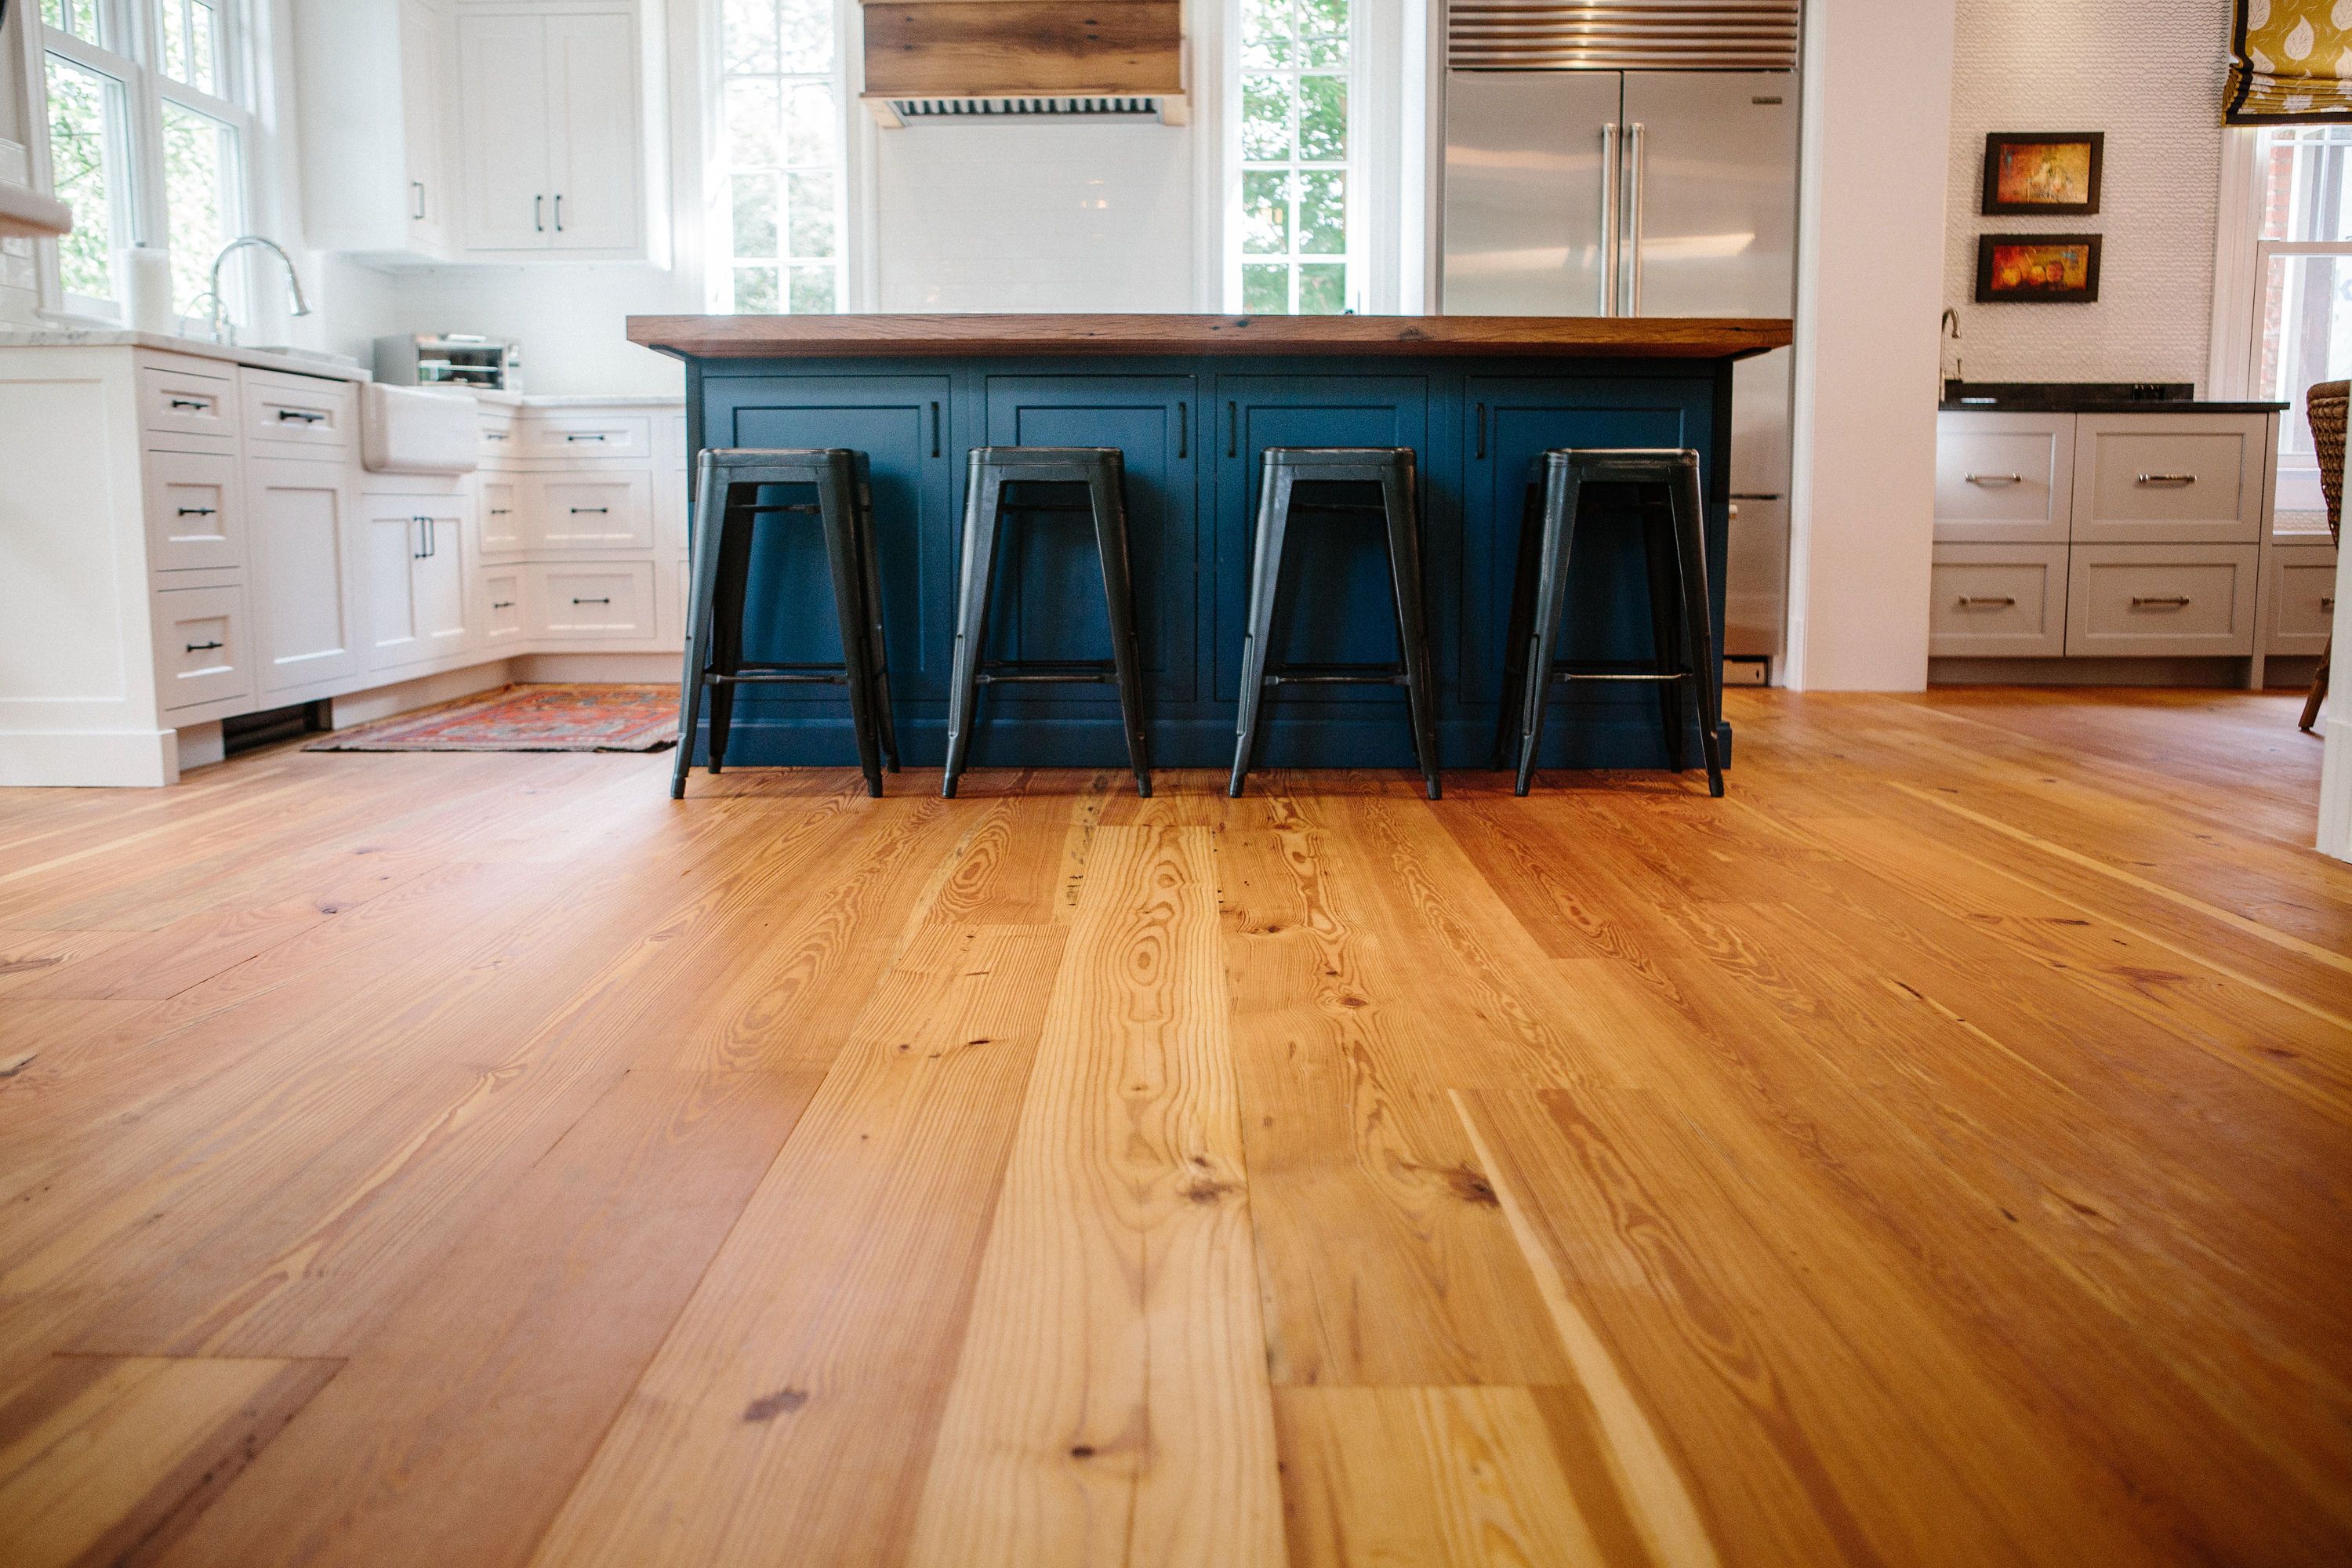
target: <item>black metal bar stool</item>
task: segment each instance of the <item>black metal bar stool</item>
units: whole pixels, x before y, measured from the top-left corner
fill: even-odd
[[[709,771],[721,773],[737,687],[752,684],[832,684],[846,686],[860,766],[870,795],[881,795],[883,764],[895,772],[900,765],[888,693],[880,595],[872,539],[870,483],[866,454],[845,449],[705,449],[698,458],[687,655],[681,686],[680,734],[672,783],[673,798],[682,798],[704,693],[709,696]],[[814,515],[822,529],[845,658],[840,664],[753,662],[742,658],[744,603],[757,519],[774,514]],[[815,500],[758,505],[762,487],[814,488]]]
[[[1116,447],[982,447],[970,451],[942,795],[953,798],[969,751],[982,683],[1108,683],[1118,688],[1129,762],[1141,796],[1152,794],[1142,706],[1141,658],[1136,627],[1124,488],[1123,453]],[[984,658],[988,611],[1001,526],[1007,514],[1079,513],[1091,516],[1108,608],[1113,657],[1106,661],[988,660]],[[1039,499],[1039,492],[1066,494],[1071,487],[1084,488],[1084,502]]]
[[[1416,499],[1415,457],[1412,448],[1267,447],[1263,454],[1235,752],[1228,795],[1239,796],[1253,763],[1264,697],[1269,688],[1288,685],[1374,684],[1404,687],[1415,754],[1430,799],[1440,799],[1441,781],[1434,723],[1434,689],[1427,637],[1421,540]],[[1288,664],[1269,662],[1269,648],[1290,519],[1299,514],[1382,518],[1401,658],[1394,663]],[[1381,491],[1378,502],[1352,499],[1347,489],[1375,484]]]
[[[1689,449],[1591,449],[1549,450],[1531,461],[1519,545],[1495,757],[1499,769],[1516,750],[1516,794],[1526,796],[1530,789],[1549,695],[1555,683],[1592,680],[1644,682],[1656,685],[1669,767],[1679,774],[1685,768],[1685,689],[1696,695],[1703,756],[1711,796],[1724,795],[1720,750],[1720,696],[1707,583],[1697,453]],[[1579,668],[1554,658],[1575,531],[1610,512],[1635,518],[1643,532],[1653,637],[1653,659],[1648,669]]]

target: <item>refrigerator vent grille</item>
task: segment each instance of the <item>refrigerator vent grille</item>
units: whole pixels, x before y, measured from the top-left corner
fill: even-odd
[[[1458,70],[1787,70],[1798,64],[1801,0],[1452,0],[1448,16],[1449,67]]]

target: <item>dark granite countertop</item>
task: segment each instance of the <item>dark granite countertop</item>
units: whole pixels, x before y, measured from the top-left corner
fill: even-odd
[[[2275,401],[2214,401],[2195,399],[2193,384],[2069,383],[1972,383],[1947,381],[1940,412],[2003,412],[2239,414],[2284,411],[2294,405]]]

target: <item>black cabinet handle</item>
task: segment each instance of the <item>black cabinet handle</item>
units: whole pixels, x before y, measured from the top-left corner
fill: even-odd
[[[941,406],[939,401],[930,401],[929,407],[931,436],[931,457],[935,458],[941,457]]]
[[[486,431],[482,433],[484,440],[499,441],[503,442],[509,438],[509,434],[501,431]]]
[[[1189,405],[1181,400],[1176,408],[1179,416],[1178,443],[1176,455],[1180,459],[1188,457],[1189,420]]]
[[[607,436],[603,433],[568,433],[564,437],[567,442],[592,441],[601,443],[607,441]]]
[[[1484,459],[1487,454],[1487,407],[1482,401],[1475,405],[1476,433],[1475,437],[1475,458]]]
[[[573,597],[571,601],[574,605],[607,605],[611,602],[608,596],[593,598]]]
[[[491,606],[494,610],[514,607],[515,601],[494,601]]]
[[[168,405],[173,409],[205,410],[212,405],[206,400],[173,397],[168,400]]]
[[[510,515],[512,509],[489,509],[488,516],[500,516]]]
[[[569,510],[572,515],[592,514],[602,515],[609,513],[610,509],[606,507],[597,507],[592,508],[573,507]]]
[[[562,233],[564,227],[562,216],[562,195],[560,192],[553,198],[554,226],[557,232]]]
[[[184,651],[191,653],[219,649],[225,646],[222,642],[215,640],[184,645]]]
[[[299,422],[309,425],[322,421],[327,416],[320,413],[291,409],[279,409],[276,416],[280,422]]]
[[[208,508],[193,508],[184,507],[177,509],[177,515],[183,517],[198,516],[198,517],[215,515],[215,509]]]
[[[412,515],[409,521],[416,529],[415,542],[412,549],[412,560],[420,560],[427,558],[431,552],[427,541],[429,526],[429,520],[422,516]]]
[[[419,181],[411,181],[414,202],[411,216],[415,220],[423,220],[426,215],[425,184]]]
[[[1238,422],[1237,403],[1229,400],[1227,406],[1228,417],[1228,447],[1227,454],[1229,458],[1237,456],[1238,439]]]
[[[534,195],[534,230],[544,234],[545,230],[543,216],[544,195]]]

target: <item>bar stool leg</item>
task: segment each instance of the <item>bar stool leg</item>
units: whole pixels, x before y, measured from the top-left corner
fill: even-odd
[[[742,631],[754,522],[750,508],[757,504],[758,488],[728,486],[722,510],[722,525],[718,538],[719,578],[713,597],[712,668],[729,677],[740,672],[742,660]],[[712,776],[721,773],[737,689],[731,682],[720,682],[711,689],[708,768]],[[740,509],[734,503],[739,492],[748,497]]]
[[[854,471],[846,458],[832,463],[818,482],[819,517],[827,555],[842,646],[851,720],[860,766],[871,798],[883,794],[877,720],[873,710],[873,676],[864,577],[860,562],[857,496]]]
[[[716,538],[722,529],[723,499],[719,492],[715,458],[706,450],[698,461],[694,516],[698,523],[694,531],[692,556],[692,586],[688,603],[688,626],[680,697],[679,735],[674,764],[671,792],[673,799],[683,799],[687,774],[690,769],[704,689],[703,677],[711,646],[711,620],[718,562]]]
[[[1090,468],[1087,484],[1111,633],[1113,658],[1128,752],[1140,797],[1149,798],[1152,792],[1143,712],[1142,664],[1137,631],[1122,464],[1107,459]]]
[[[869,457],[862,450],[856,453],[856,543],[868,646],[868,667],[882,761],[887,772],[899,772],[900,764],[888,679],[882,598],[878,577]]]
[[[956,629],[951,668],[946,756],[941,795],[952,799],[968,753],[976,707],[980,660],[984,642],[992,561],[1000,522],[1003,481],[996,473],[983,470],[975,450],[967,480]]]
[[[1236,748],[1228,787],[1229,797],[1239,797],[1253,764],[1264,689],[1264,678],[1295,479],[1292,471],[1278,467],[1262,482],[1255,528],[1248,620],[1244,643]]]
[[[1530,791],[1549,692],[1558,626],[1563,606],[1573,534],[1581,496],[1581,475],[1573,468],[1548,467],[1545,487],[1542,544],[1538,581],[1534,596],[1535,619],[1527,639],[1528,663],[1520,700],[1519,752],[1514,794],[1525,797]]]
[[[1514,765],[1519,729],[1528,645],[1532,622],[1537,568],[1540,557],[1543,526],[1542,487],[1533,477],[1523,489],[1523,502],[1513,577],[1512,600],[1507,631],[1505,662],[1498,691],[1496,735],[1490,766],[1498,771]]]
[[[1442,784],[1434,723],[1434,685],[1427,636],[1423,567],[1412,468],[1401,461],[1384,471],[1381,485],[1394,600],[1415,753],[1430,800],[1441,799]]]
[[[1645,486],[1640,493],[1640,510],[1655,669],[1662,674],[1677,668],[1683,659],[1685,639],[1680,626],[1682,580],[1671,500]],[[1687,728],[1682,681],[1658,681],[1655,691],[1668,770],[1677,774],[1685,772]]]
[[[1683,620],[1696,693],[1702,745],[1710,795],[1720,798],[1724,793],[1720,733],[1721,697],[1710,614],[1704,534],[1704,510],[1696,455],[1685,452],[1677,460],[1670,493],[1682,593]]]

